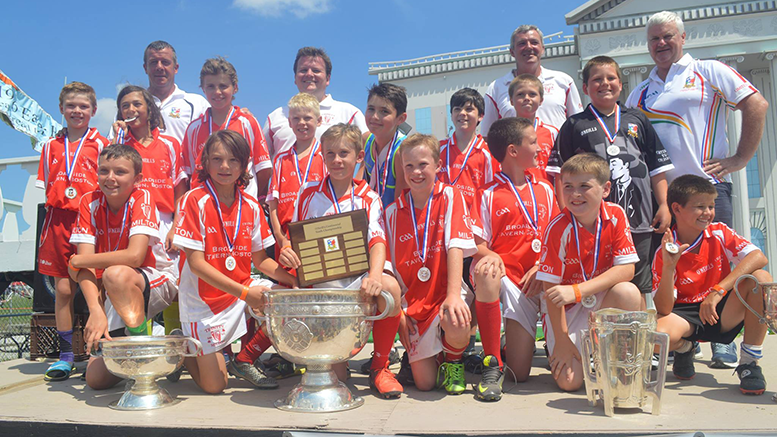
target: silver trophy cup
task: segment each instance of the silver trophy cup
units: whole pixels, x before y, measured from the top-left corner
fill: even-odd
[[[669,337],[667,334],[655,332],[656,324],[655,314],[640,311],[632,312],[609,308],[590,313],[588,330],[581,330],[581,353],[584,370],[583,374],[589,403],[593,406],[602,399],[606,416],[614,416],[614,408],[642,408],[647,402],[648,398],[652,397],[651,413],[657,416],[660,412],[660,401],[666,376]],[[656,379],[651,379],[651,360],[655,345],[660,346],[659,361]]]
[[[133,411],[156,409],[176,404],[180,401],[156,384],[156,379],[172,373],[181,367],[184,357],[195,356],[202,350],[200,342],[193,338],[181,336],[136,336],[125,337],[111,341],[103,340],[98,343],[98,350],[93,352],[93,356],[102,357],[108,370],[118,377],[135,380],[133,386],[125,392],[120,399],[109,404],[110,409]],[[195,352],[189,353],[189,343],[194,346]]]
[[[740,300],[746,308],[759,318],[759,322],[767,325],[773,332],[777,332],[777,283],[773,282],[769,283],[761,283],[752,275],[746,274],[739,277],[736,281],[734,286],[734,290]],[[763,291],[763,314],[761,314],[751,307],[745,300],[738,289],[741,281],[745,279],[751,279],[755,282],[756,286],[751,292],[757,293],[760,287]]]
[[[338,380],[332,368],[333,364],[346,361],[358,353],[367,342],[374,321],[387,317],[394,305],[394,299],[388,292],[382,291],[381,295],[386,300],[386,308],[380,315],[374,316],[377,306],[374,300],[363,297],[358,290],[334,289],[277,289],[266,292],[265,316],[261,317],[251,312],[252,316],[262,322],[266,322],[268,334],[275,348],[282,357],[296,364],[308,366],[300,381],[286,397],[275,402],[275,406],[281,410],[301,412],[333,412],[357,408],[363,404],[363,398],[354,396],[346,386]]]

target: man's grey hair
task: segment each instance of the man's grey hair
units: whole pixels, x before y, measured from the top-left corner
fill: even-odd
[[[542,43],[544,47],[544,37],[542,32],[536,25],[530,24],[526,24],[520,26],[514,30],[511,36],[510,41],[510,48],[512,48],[515,40],[519,34],[523,34],[530,31],[534,31],[538,33],[540,38],[541,43]]]
[[[674,12],[668,11],[662,11],[652,15],[648,20],[646,27],[646,33],[653,26],[657,25],[661,25],[669,23],[674,23],[680,35],[684,33],[684,25],[682,20],[680,16]]]
[[[169,43],[160,39],[149,44],[144,51],[143,60],[144,66],[146,63],[148,58],[148,54],[149,50],[153,50],[158,51],[169,48],[172,51],[174,64],[178,65],[177,59],[177,55],[175,50],[173,46]]]

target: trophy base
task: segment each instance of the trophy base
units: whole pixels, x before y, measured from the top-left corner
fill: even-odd
[[[300,383],[295,386],[285,398],[277,400],[274,404],[276,408],[284,411],[314,413],[324,413],[350,410],[361,406],[365,402],[362,398],[354,395],[343,383],[338,380],[331,368],[319,370],[309,366]]]
[[[120,399],[109,404],[109,408],[122,411],[137,411],[158,409],[174,405],[180,402],[180,399],[176,399],[165,390],[160,387],[157,392],[142,394],[134,393],[130,390],[125,392]]]

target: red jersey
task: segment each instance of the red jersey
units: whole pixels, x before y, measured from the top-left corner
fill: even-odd
[[[434,319],[447,296],[447,252],[453,248],[461,248],[464,257],[473,256],[477,251],[470,224],[469,214],[462,194],[454,187],[437,181],[433,189],[431,203],[428,207],[429,228],[426,232],[427,214],[427,207],[413,210],[416,218],[415,228],[410,208],[415,208],[410,201],[409,190],[405,190],[386,210],[386,219],[389,238],[391,260],[396,275],[404,291],[403,298],[407,303],[406,314],[418,322],[419,333],[424,333]],[[418,279],[418,270],[424,266],[431,271],[431,278],[425,282]],[[422,264],[420,246],[424,246],[424,235],[427,235],[426,243],[427,250],[426,259]]]
[[[253,116],[243,113],[239,107],[235,106],[231,116],[224,126],[218,126],[212,120],[210,108],[188,126],[182,143],[183,159],[182,168],[191,178],[191,187],[194,188],[202,185],[194,173],[201,169],[200,155],[208,138],[211,133],[225,128],[239,133],[247,140],[251,153],[248,170],[252,177],[252,181],[245,191],[250,195],[255,197],[257,193],[255,174],[264,169],[268,169],[272,167],[264,135],[257,121]]]
[[[440,156],[442,164],[437,174],[439,180],[444,183],[455,186],[464,196],[468,208],[472,207],[477,189],[491,182],[494,178],[495,173],[501,171],[501,167],[498,161],[492,156],[484,139],[478,134],[473,141],[463,152],[459,148],[454,134],[450,138],[440,141]]]
[[[46,206],[74,211],[79,211],[79,201],[81,196],[97,189],[98,159],[99,154],[105,146],[109,144],[108,140],[99,134],[96,128],[89,128],[83,137],[83,141],[68,142],[66,158],[65,151],[66,138],[64,135],[51,138],[43,145],[36,183],[36,187],[45,189],[46,195]],[[65,196],[65,190],[69,187],[76,189],[76,197],[72,199]],[[68,180],[67,165],[69,161],[72,167],[72,172]],[[78,157],[74,156],[78,151]]]
[[[95,254],[127,249],[129,244],[129,239],[135,235],[147,235],[149,239],[149,246],[142,267],[151,267],[161,270],[170,269],[173,263],[166,254],[162,243],[159,238],[158,212],[153,198],[148,191],[136,188],[132,192],[124,207],[116,213],[111,212],[104,195],[100,190],[93,191],[82,196],[79,209],[79,216],[74,226],[69,242],[75,245],[83,243],[95,245]],[[102,270],[98,270],[98,277],[101,277]]]
[[[712,223],[700,234],[700,238],[695,242],[685,242],[693,245],[684,251],[679,260],[675,269],[674,288],[675,303],[696,303],[704,300],[712,287],[720,283],[731,271],[730,263],[738,264],[750,253],[759,249],[723,223]],[[652,266],[653,282],[653,295],[657,292],[661,277],[663,264],[660,246],[655,254]],[[698,247],[698,253],[691,252],[694,246]]]
[[[172,137],[160,134],[158,128],[152,131],[153,140],[148,146],[144,146],[135,139],[130,132],[125,139],[126,143],[138,151],[143,161],[143,178],[137,187],[148,191],[152,196],[160,213],[172,214],[175,208],[174,201],[174,188],[187,177],[181,166],[181,154],[180,145],[177,140]]]
[[[300,193],[300,189],[305,182],[321,181],[326,175],[327,171],[323,161],[320,145],[317,141],[306,156],[299,161],[295,152],[296,143],[289,149],[276,155],[273,165],[273,172],[266,201],[277,200],[277,215],[283,232],[288,235],[287,225],[292,219],[294,213],[295,203]]]
[[[487,242],[489,248],[501,256],[506,268],[506,274],[513,283],[518,284],[528,270],[539,261],[540,254],[532,249],[532,240],[541,239],[551,219],[560,213],[552,187],[546,182],[530,177],[529,182],[521,188],[516,190],[525,209],[520,208],[510,180],[502,173],[498,173],[493,182],[478,190],[471,216],[473,224],[473,233]],[[528,219],[524,211],[530,215]]]
[[[595,228],[601,227],[598,248],[595,234],[591,233],[578,223],[577,228],[579,247],[576,241],[571,213],[565,208],[560,214],[553,218],[545,231],[537,279],[548,283],[565,285],[578,284],[601,274],[616,265],[632,264],[639,261],[632,239],[629,223],[624,211],[621,207],[613,203],[602,201]],[[580,268],[585,268],[585,274]]]
[[[529,169],[538,176],[547,181],[549,180],[546,170],[547,164],[558,134],[558,129],[550,125],[545,124],[537,118],[535,120],[535,129],[537,136],[537,143],[538,147],[537,156],[537,170]]]
[[[246,285],[250,283],[252,253],[265,249],[275,242],[258,201],[239,189],[235,201],[229,206],[218,203],[205,185],[187,192],[182,199],[173,243],[179,247],[203,252],[208,263],[237,282]],[[191,270],[187,261],[182,270],[179,296],[182,320],[189,321],[199,321],[212,314],[218,314],[235,302],[238,298],[213,287],[195,275]],[[236,262],[235,270],[229,271],[226,267],[226,261],[229,256],[233,256]],[[226,236],[234,243],[231,252]],[[235,238],[236,224],[239,218],[239,229]]]

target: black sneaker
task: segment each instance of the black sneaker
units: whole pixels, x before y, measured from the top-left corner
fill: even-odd
[[[740,390],[743,394],[754,395],[760,395],[764,393],[766,386],[766,382],[761,369],[762,368],[754,362],[738,365],[735,370],[740,380]]]
[[[482,353],[478,353],[465,356],[463,356],[462,361],[463,362],[465,371],[474,374],[480,374],[484,365],[484,358]]]
[[[692,349],[685,353],[679,353],[675,351],[672,370],[675,377],[681,380],[691,380],[695,376],[694,359],[695,349],[697,344],[695,341],[691,348]]]
[[[398,381],[405,386],[414,385],[414,381],[411,367],[409,363],[409,357],[407,353],[408,352],[404,352],[401,359],[400,364],[400,369],[396,376]]]
[[[400,362],[401,360],[397,349],[395,347],[391,349],[389,356],[388,366],[390,366]],[[360,366],[359,371],[360,374],[369,375],[371,374],[371,368],[373,357],[371,356],[367,361]],[[374,354],[374,351],[371,353]]]
[[[485,401],[499,401],[502,396],[502,386],[504,378],[504,371],[499,366],[497,358],[493,355],[489,355],[483,359],[482,378],[480,382],[475,388],[476,398]]]
[[[273,378],[266,376],[261,369],[259,369],[251,363],[242,362],[232,359],[227,365],[227,369],[230,374],[238,378],[243,379],[260,389],[275,389],[279,386],[277,381]]]

